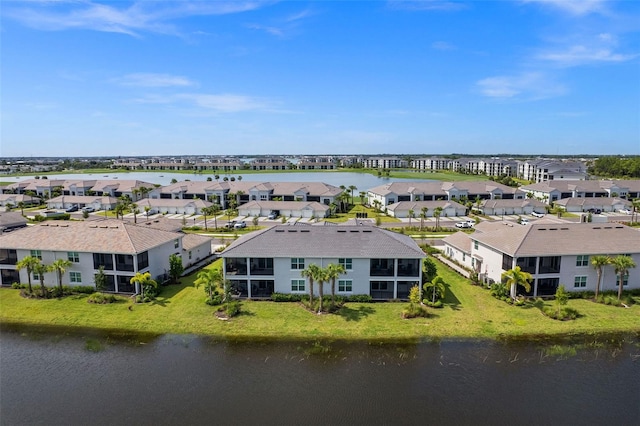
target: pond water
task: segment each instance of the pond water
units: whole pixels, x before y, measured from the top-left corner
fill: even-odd
[[[226,176],[242,177],[242,181],[261,182],[322,182],[337,186],[343,185],[347,186],[354,185],[358,188],[355,192],[365,191],[371,188],[391,182],[424,180],[424,174],[416,173],[416,179],[378,177],[367,173],[345,172],[308,172],[266,173],[244,174],[240,171],[232,174],[219,173],[220,181]],[[128,173],[71,174],[47,175],[51,179],[81,179],[85,180],[98,179],[104,179],[139,180],[162,185],[169,185],[172,179],[179,181],[187,180],[196,181],[205,181],[209,177],[214,178],[212,174],[190,174],[163,172],[130,172]],[[11,177],[0,176],[0,181],[7,182],[17,182],[35,177],[35,175]],[[38,176],[47,176],[45,173]]]
[[[269,343],[216,341],[192,336],[166,336],[148,339],[68,336],[64,334],[21,333],[4,330],[0,337],[0,421],[2,425],[30,424],[99,425],[115,424],[192,425],[377,425],[381,424],[496,425],[582,424],[640,425],[640,345],[637,337],[607,338],[601,343],[588,340],[561,345],[520,342],[456,341],[451,340],[401,344],[317,342],[293,342]]]

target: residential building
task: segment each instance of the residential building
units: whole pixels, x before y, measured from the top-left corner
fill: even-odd
[[[270,297],[272,293],[309,293],[309,281],[300,273],[312,263],[324,268],[331,263],[344,265],[346,272],[336,282],[336,293],[342,295],[366,294],[377,300],[407,299],[410,288],[422,282],[422,260],[427,256],[410,237],[371,226],[342,226],[278,225],[240,238],[222,252],[225,279],[231,280],[234,291],[243,297],[253,298]],[[314,283],[314,293],[318,294],[318,283]],[[325,295],[330,287],[325,282]]]
[[[408,167],[408,161],[404,159],[397,157],[372,157],[364,159],[363,164],[365,168],[383,169],[404,168]]]
[[[618,224],[598,223],[557,223],[541,220],[529,225],[521,225],[508,222],[482,222],[476,225],[474,234],[457,233],[444,239],[446,255],[478,273],[481,279],[487,282],[500,282],[502,273],[519,265],[523,271],[532,274],[533,280],[530,292],[525,293],[524,289],[518,289],[519,293],[535,296],[548,296],[554,294],[559,285],[564,285],[568,291],[594,291],[597,281],[597,273],[591,265],[592,256],[605,255],[614,257],[618,255],[628,255],[640,266],[640,230]],[[615,290],[618,286],[618,279],[611,265],[604,268],[601,284],[601,290]],[[624,277],[625,289],[640,289],[640,267],[631,269],[628,276]]]
[[[47,222],[0,235],[0,279],[2,285],[10,285],[16,282],[27,282],[26,270],[17,271],[15,264],[28,255],[40,258],[44,264],[51,264],[57,259],[66,259],[72,262],[72,266],[64,273],[62,281],[65,285],[94,285],[94,276],[102,265],[107,278],[107,291],[122,293],[140,292],[129,281],[138,272],[149,272],[154,279],[163,281],[169,269],[169,255],[174,254],[181,256],[185,265],[189,265],[195,262],[195,256],[201,260],[211,254],[211,240],[206,237],[198,236],[199,241],[189,236],[187,245],[183,242],[185,235],[181,233],[162,230],[146,224],[137,225],[132,223],[109,219],[97,221]],[[45,285],[57,285],[56,274],[52,272],[45,275]],[[38,276],[32,276],[32,282],[39,283]],[[191,259],[187,258],[191,251]]]
[[[290,218],[290,217],[309,218],[324,218],[328,216],[330,211],[330,207],[324,204],[318,202],[300,201],[251,201],[238,207],[238,214],[241,216],[262,217],[266,217],[273,211],[278,211],[280,216]]]
[[[409,211],[413,211],[413,218],[420,218],[423,209],[425,209],[426,217],[433,217],[437,208],[441,209],[440,217],[453,217],[466,215],[466,207],[456,202],[443,200],[439,201],[402,201],[387,206],[385,211],[392,217],[401,218],[409,218]]]
[[[544,201],[549,204],[561,199],[570,198],[590,198],[609,197],[627,199],[633,199],[640,198],[640,180],[553,180],[522,186],[520,189],[531,195],[528,196]]]
[[[585,163],[579,161],[559,160],[538,159],[532,160],[522,161],[518,163],[518,176],[522,179],[538,183],[547,181],[564,180],[585,180],[588,178],[587,167]]]

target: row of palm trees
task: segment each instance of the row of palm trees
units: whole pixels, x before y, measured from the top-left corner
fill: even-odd
[[[440,206],[434,208],[433,215],[436,219],[436,229],[439,229],[440,219],[441,215],[444,209]],[[427,207],[422,207],[420,211],[420,230],[422,230],[424,226],[424,221],[427,217],[427,213],[430,209]],[[415,216],[415,211],[411,209],[408,211],[409,223],[409,227],[411,227],[411,221]]]
[[[301,276],[308,279],[309,283],[309,298],[310,306],[313,307],[314,289],[314,283],[317,283],[319,288],[318,292],[319,304],[318,313],[322,313],[323,307],[324,283],[331,282],[331,291],[332,303],[335,304],[335,287],[336,279],[341,275],[346,273],[346,269],[343,265],[330,263],[325,268],[321,267],[316,264],[311,264],[301,271]]]
[[[591,265],[596,270],[597,276],[597,280],[594,297],[597,300],[600,290],[601,280],[605,267],[609,265],[613,266],[616,275],[618,280],[618,299],[621,301],[625,277],[629,274],[629,270],[637,266],[633,259],[627,255],[620,255],[613,257],[606,255],[597,255],[591,257]],[[533,279],[532,275],[527,272],[523,271],[517,266],[511,270],[505,271],[502,275],[502,281],[510,286],[510,295],[512,299],[516,299],[516,290],[517,286],[522,286],[528,293],[530,290],[530,284]]]
[[[41,287],[42,297],[46,297],[46,289],[44,281],[46,272],[55,272],[58,279],[58,285],[60,290],[60,294],[62,294],[62,277],[66,271],[73,263],[67,259],[56,259],[52,264],[46,265],[38,257],[32,256],[26,256],[17,263],[16,266],[18,270],[26,269],[27,273],[29,294],[33,293],[31,278],[34,273],[38,275]]]

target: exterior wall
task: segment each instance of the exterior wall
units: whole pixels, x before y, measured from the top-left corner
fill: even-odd
[[[371,281],[393,281],[395,289],[399,281],[412,281],[421,282],[421,266],[419,272],[420,275],[416,277],[398,277],[397,261],[395,262],[394,271],[395,275],[391,277],[384,277],[370,276],[370,258],[352,258],[352,269],[347,271],[347,273],[340,276],[336,281],[336,294],[349,295],[370,294]],[[302,280],[301,269],[291,269],[291,258],[273,258],[273,275],[233,275],[233,280],[274,280],[274,291],[280,293],[292,293],[309,294],[309,281],[305,278],[305,291],[292,292],[291,285],[291,280]],[[315,264],[321,267],[326,267],[329,263],[338,264],[339,262],[338,258],[304,258],[304,264],[305,268],[311,264]],[[338,280],[352,280],[352,291],[348,292],[339,292]],[[331,283],[328,282],[323,284],[323,291],[325,295],[331,293]],[[316,296],[319,292],[318,282],[314,282],[314,293]],[[394,295],[397,294],[394,290]]]
[[[207,241],[200,245],[193,247],[189,250],[183,250],[182,261],[183,265],[185,268],[189,267],[210,256],[211,256],[212,252],[211,242]],[[167,258],[167,265],[168,263],[168,256]]]
[[[172,254],[182,255],[183,251],[181,237],[177,237],[178,243],[176,248],[175,245],[175,241],[170,242],[160,246],[148,250],[149,268],[144,272],[148,271],[154,279],[163,276],[169,272],[169,256]]]
[[[445,254],[453,260],[467,267],[471,268],[471,255],[449,244],[445,243]]]

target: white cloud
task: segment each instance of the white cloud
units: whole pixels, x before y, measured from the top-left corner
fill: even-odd
[[[575,45],[561,51],[541,53],[537,58],[547,61],[551,61],[563,66],[573,66],[591,63],[604,62],[622,62],[631,60],[639,55],[622,54],[613,52],[610,48],[604,47],[595,47],[580,45]]]
[[[560,10],[570,14],[580,16],[592,13],[601,13],[607,10],[605,6],[606,0],[522,0],[526,3],[535,3],[549,6]]]
[[[176,76],[167,74],[145,73],[134,73],[123,76],[122,78],[116,79],[114,81],[121,85],[126,86],[157,87],[181,87],[194,85],[194,83],[187,78],[182,76]]]
[[[137,36],[144,32],[172,34],[177,34],[176,28],[167,22],[189,16],[220,15],[243,12],[256,9],[267,3],[259,1],[199,1],[161,2],[149,1],[134,3],[125,7],[118,3],[102,4],[89,1],[61,1],[48,3],[27,3],[5,5],[4,15],[35,29],[49,31],[73,29],[80,29],[107,32],[113,32]]]
[[[537,100],[560,96],[567,92],[565,87],[559,84],[554,82],[552,78],[542,73],[536,72],[531,72],[527,73],[522,73],[518,75],[489,77],[478,81],[475,85],[482,95],[492,98],[501,99],[527,100],[528,101]]]
[[[217,94],[195,93],[180,93],[172,95],[160,95],[154,94],[135,99],[132,102],[144,104],[186,104],[197,107],[202,110],[224,113],[233,113],[253,111],[276,112],[272,107],[274,102],[265,99],[243,95],[235,94]]]
[[[458,11],[466,8],[467,6],[461,2],[456,1],[436,0],[389,0],[387,4],[391,9],[414,11]]]
[[[447,42],[443,41],[436,41],[431,44],[431,48],[438,50],[453,50],[457,47]]]

